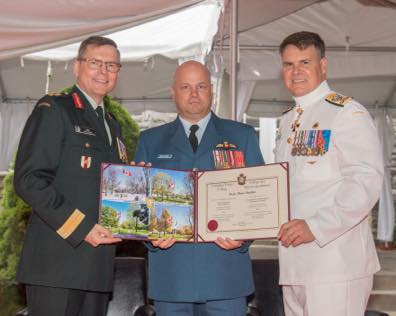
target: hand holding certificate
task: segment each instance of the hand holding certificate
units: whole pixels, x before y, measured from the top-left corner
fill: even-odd
[[[152,240],[172,237],[178,241],[191,242],[213,242],[219,237],[237,240],[275,238],[281,224],[288,221],[289,211],[287,164],[272,164],[261,166],[222,170],[200,171],[187,171],[109,164],[103,164],[101,192],[101,212],[100,223],[113,232],[115,236],[127,239],[137,239]]]

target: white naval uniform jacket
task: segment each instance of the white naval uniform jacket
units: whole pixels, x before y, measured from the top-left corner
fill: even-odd
[[[378,199],[382,185],[383,171],[383,161],[378,136],[370,115],[364,107],[353,99],[348,100],[343,106],[330,103],[325,100],[332,91],[325,80],[312,92],[302,97],[295,97],[295,102],[304,110],[299,119],[300,125],[298,130],[331,130],[328,150],[324,155],[312,156],[291,156],[292,144],[288,143],[288,138],[295,139],[291,127],[298,114],[295,107],[281,117],[276,149],[276,162],[289,161],[291,219],[305,219],[316,239],[314,242],[288,248],[279,245],[280,285],[300,285],[314,283],[336,282],[350,280],[372,275],[380,269],[378,260],[368,219],[368,214]]]

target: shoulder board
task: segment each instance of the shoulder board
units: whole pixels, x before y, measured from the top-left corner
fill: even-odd
[[[292,110],[295,106],[294,104],[293,106],[289,107],[289,108],[282,112],[282,114],[285,114]]]
[[[68,96],[68,93],[63,93],[54,92],[46,94],[49,96],[57,97],[61,97]]]
[[[38,102],[37,101],[36,107],[51,107],[53,102],[52,98],[48,95],[43,96]]]
[[[68,97],[68,95],[63,93],[50,93],[44,96],[38,101],[36,106],[39,107],[51,107],[54,103],[55,98],[62,97]]]
[[[352,100],[352,98],[347,96],[344,96],[340,94],[334,92],[327,95],[325,100],[328,102],[337,106],[344,107],[348,102]]]

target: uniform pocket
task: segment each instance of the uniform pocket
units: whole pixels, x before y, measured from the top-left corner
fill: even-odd
[[[103,151],[100,147],[95,141],[92,136],[74,134],[65,145],[63,153],[63,160],[61,167],[65,168],[64,172],[70,173],[77,176],[93,176],[100,177],[100,164],[103,160]]]
[[[299,157],[299,167],[298,167],[301,172],[300,176],[304,178],[304,179],[321,180],[332,177],[334,172],[332,172],[332,166],[330,157],[329,153],[324,154],[326,155],[320,156],[309,156]]]

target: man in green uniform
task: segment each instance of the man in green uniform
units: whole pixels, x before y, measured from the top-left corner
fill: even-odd
[[[126,159],[121,138],[120,127],[112,115],[103,109],[103,97],[115,87],[121,65],[119,52],[113,40],[103,37],[93,36],[82,42],[73,69],[77,82],[70,94],[45,95],[37,104],[26,124],[19,146],[15,168],[14,184],[16,191],[33,209],[28,225],[17,276],[19,282],[26,284],[27,302],[30,316],[97,316],[106,315],[109,295],[112,290],[114,245],[109,245],[120,241],[106,229],[98,224],[100,187],[100,163],[105,162],[118,163]]]

